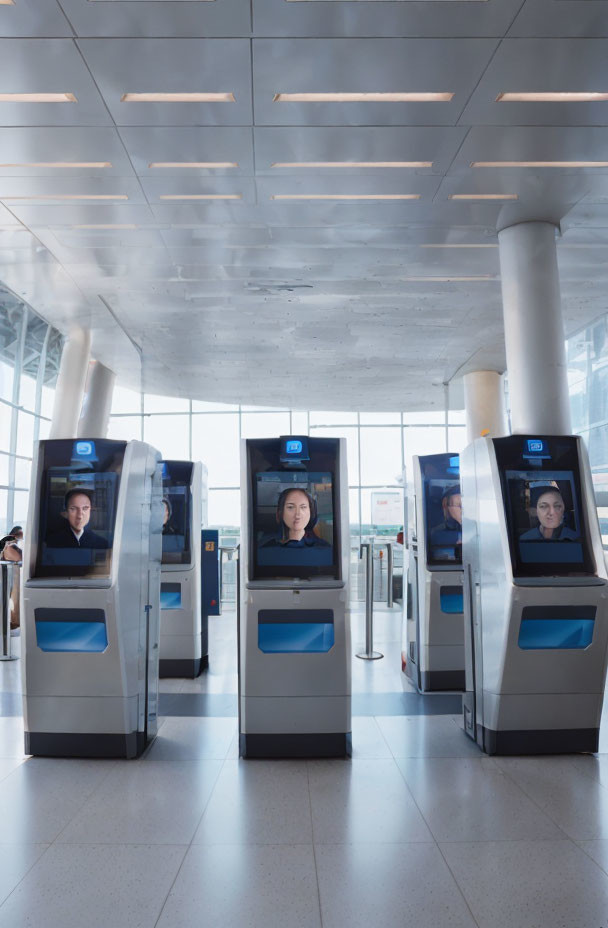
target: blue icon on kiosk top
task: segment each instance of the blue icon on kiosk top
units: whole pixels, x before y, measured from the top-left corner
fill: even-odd
[[[304,462],[310,460],[308,449],[308,437],[282,436],[279,460],[288,467],[300,465]]]
[[[95,442],[90,440],[79,440],[74,443],[72,455],[73,460],[81,460],[96,461],[97,459],[95,447]]]
[[[544,439],[537,438],[535,439],[527,439],[525,442],[523,457],[531,461],[540,461],[544,459],[550,459],[551,457],[547,443]]]
[[[286,453],[291,454],[301,454],[303,447],[301,440],[288,440],[286,443]]]

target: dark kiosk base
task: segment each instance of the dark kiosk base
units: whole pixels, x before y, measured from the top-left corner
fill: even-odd
[[[339,758],[350,757],[352,753],[352,733],[315,733],[293,734],[239,734],[239,749],[241,757],[250,759],[275,758]]]
[[[525,755],[575,753],[597,753],[599,746],[599,729],[544,730],[496,731],[477,725],[477,742],[488,755]]]
[[[422,680],[422,692],[461,691],[465,690],[465,670],[452,670],[450,671],[426,671],[421,674]]]
[[[96,758],[135,758],[143,752],[147,743],[145,734],[141,732],[132,732],[128,734],[94,733],[60,733],[26,732],[24,753],[37,756]]]
[[[159,678],[195,678],[199,676],[202,671],[207,669],[209,665],[208,655],[198,659],[159,659]]]

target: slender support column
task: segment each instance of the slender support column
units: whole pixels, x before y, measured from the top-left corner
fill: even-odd
[[[551,222],[524,222],[499,231],[499,242],[506,352],[513,434],[571,434],[571,425],[564,332],[555,238],[556,228]]]
[[[488,434],[492,437],[501,437],[508,434],[504,397],[503,380],[501,375],[494,371],[475,371],[464,375],[464,387],[467,437],[467,441],[471,442],[483,434]]]
[[[110,370],[98,361],[92,361],[89,366],[85,392],[77,433],[78,437],[88,437],[103,438],[107,435],[115,378],[114,372]]]
[[[52,419],[49,438],[53,439],[72,438],[76,437],[80,411],[82,403],[89,360],[91,336],[89,331],[75,327],[70,333],[64,345],[55,393]]]

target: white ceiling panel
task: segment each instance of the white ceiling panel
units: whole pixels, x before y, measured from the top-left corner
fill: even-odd
[[[601,126],[606,124],[606,102],[495,102],[498,94],[506,92],[606,92],[606,62],[608,54],[608,39],[539,39],[521,38],[504,40],[483,75],[460,119],[462,125],[492,125]],[[556,6],[564,0],[555,0]]]
[[[4,128],[0,132],[0,177],[33,176],[59,178],[120,176],[132,178],[135,173],[116,129],[108,127],[29,127]],[[76,163],[106,163],[105,167],[50,167],[59,163],[66,165]]]
[[[0,37],[72,37],[73,32],[66,18],[62,13],[59,4],[54,0],[16,0],[12,5],[0,5]]]
[[[567,174],[595,176],[608,173],[608,129],[604,127],[534,126],[476,126],[469,130],[465,140],[449,170],[449,175],[464,174],[492,179],[506,177],[517,178],[527,173],[537,173],[550,179]],[[606,167],[555,167],[545,168],[499,167],[470,168],[474,161],[496,162],[501,161],[546,162],[605,161]]]
[[[111,121],[101,98],[85,64],[74,42],[68,39],[0,39],[0,85],[2,93],[72,93],[77,102],[43,103],[0,102],[0,126],[56,125],[109,125]]]
[[[255,125],[421,125],[455,125],[465,103],[496,48],[497,42],[490,39],[334,39],[283,40],[255,39],[253,43]],[[276,94],[302,92],[415,92],[454,93],[451,102],[413,103],[409,102],[387,103],[370,102],[326,103],[272,102]]]
[[[285,128],[255,127],[254,135],[257,176],[267,174],[271,176],[296,173],[301,169],[294,167],[273,167],[274,164],[296,164],[307,162],[432,162],[432,168],[394,168],[367,167],[337,168],[316,166],[305,170],[312,176],[322,174],[333,176],[343,174],[367,176],[382,173],[392,177],[409,176],[414,172],[445,174],[466,135],[466,128],[426,127],[291,127]]]
[[[251,76],[250,41],[237,39],[83,39],[78,43],[117,125],[121,126],[224,125],[249,125],[251,121]],[[194,103],[120,102],[125,93],[233,93],[235,102],[214,102]]]
[[[250,4],[241,0],[214,0],[210,3],[203,0],[177,0],[173,2],[169,0],[113,0],[62,0],[62,6],[73,27],[79,36],[98,37],[192,37],[249,36],[251,19]]]
[[[386,36],[441,37],[469,37],[502,36],[509,27],[521,4],[521,0],[489,0],[479,3],[466,0],[442,3],[440,17],[431,2],[400,2],[396,0],[380,4],[375,2],[341,2],[334,0],[323,2],[296,2],[281,0],[253,0],[254,28],[256,35],[264,36],[321,37],[325,36],[348,37]]]
[[[67,201],[48,203],[24,201],[11,201],[10,210],[19,221],[29,228],[86,225],[145,225],[153,221],[153,215],[148,205],[137,205],[127,202],[120,202],[109,205],[107,201],[98,203],[90,201],[77,202]]]
[[[250,177],[230,177],[226,176],[210,177],[193,176],[188,172],[184,172],[179,176],[172,174],[165,176],[164,172],[157,172],[153,175],[147,175],[140,179],[148,200],[152,204],[168,202],[162,199],[167,197],[178,198],[168,201],[172,203],[186,202],[190,202],[187,198],[193,197],[192,203],[211,203],[220,206],[224,203],[236,206],[240,204],[254,204],[256,196],[254,180]],[[209,197],[228,198],[213,200],[197,199]]]
[[[608,0],[526,0],[514,21],[508,35],[514,37],[527,37],[531,36],[548,37],[587,37],[591,36],[608,37]]]
[[[0,200],[10,207],[12,203],[35,200],[40,203],[51,202],[70,202],[90,199],[91,202],[113,200],[135,204],[146,203],[139,180],[132,176],[126,177],[104,176],[83,176],[77,177],[61,175],[38,177],[7,177],[0,174]]]
[[[252,129],[248,127],[170,127],[122,127],[120,134],[138,176],[164,177],[227,176],[254,175]],[[233,163],[237,166],[226,168],[203,168],[187,166],[201,163]],[[184,164],[180,167],[150,167],[150,164]]]

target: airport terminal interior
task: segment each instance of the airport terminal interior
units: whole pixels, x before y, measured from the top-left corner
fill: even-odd
[[[608,0],[0,0],[0,928],[451,928],[608,928],[608,918],[608,358]]]

